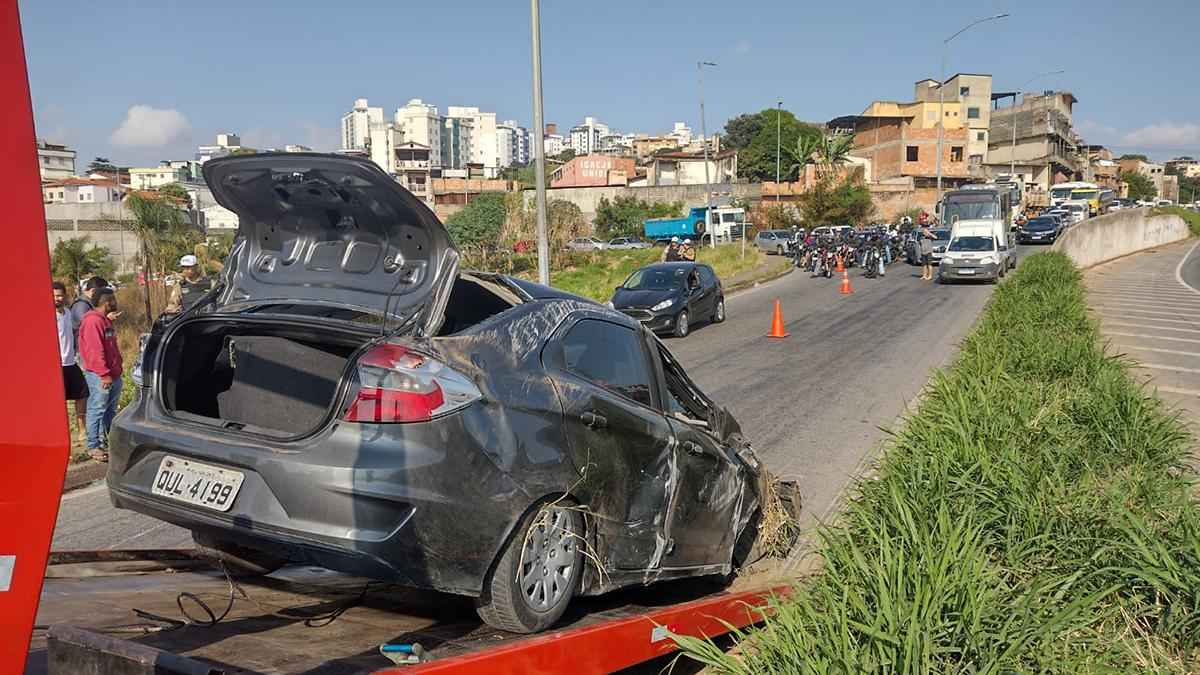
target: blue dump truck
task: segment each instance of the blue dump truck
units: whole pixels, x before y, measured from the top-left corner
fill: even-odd
[[[693,207],[685,217],[677,218],[658,218],[644,221],[644,238],[649,241],[658,242],[668,242],[672,237],[689,238],[698,241],[706,239],[708,235],[706,223],[706,207]],[[711,228],[719,241],[740,237],[745,223],[745,209],[733,207],[714,207]]]

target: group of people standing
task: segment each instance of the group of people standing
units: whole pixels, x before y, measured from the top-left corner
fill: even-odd
[[[107,462],[108,434],[117,411],[123,385],[123,362],[114,322],[120,315],[116,293],[107,280],[95,275],[84,282],[81,291],[73,302],[68,302],[67,286],[57,281],[52,283],[62,375],[66,400],[71,403],[89,457],[97,461]],[[194,255],[184,255],[180,261],[181,278],[172,288],[164,314],[173,315],[185,311],[213,288],[213,282],[204,276]]]
[[[696,251],[690,239],[684,239],[681,243],[679,237],[672,237],[669,244],[664,250],[661,259],[664,262],[689,261],[695,261],[696,257]]]

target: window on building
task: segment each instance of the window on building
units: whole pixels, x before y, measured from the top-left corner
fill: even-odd
[[[951,146],[951,162],[962,162],[964,157],[964,148],[961,146]]]
[[[976,137],[977,141],[978,141],[982,142],[986,140],[986,132],[977,132]]]
[[[919,150],[918,146],[906,146],[906,160],[912,162],[918,161],[919,155]]]
[[[967,115],[968,119],[980,119],[980,109],[977,107],[969,107],[967,111]]]
[[[970,94],[970,87],[968,86],[961,86],[960,89],[960,96],[969,96]]]

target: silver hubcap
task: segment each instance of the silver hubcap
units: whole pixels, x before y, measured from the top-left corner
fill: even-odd
[[[686,312],[680,314],[678,321],[678,330],[681,334],[685,334],[688,329],[688,317]]]
[[[718,303],[716,314],[717,320],[719,322],[724,320],[725,311],[723,301]]]
[[[525,538],[518,575],[519,586],[528,606],[534,610],[549,611],[570,590],[577,572],[576,555],[577,547],[576,534],[573,530],[571,515],[566,508],[548,507],[541,510]]]

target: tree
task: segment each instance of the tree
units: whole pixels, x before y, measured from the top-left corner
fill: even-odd
[[[493,247],[499,243],[499,236],[506,219],[505,192],[485,192],[475,197],[461,210],[451,215],[445,222],[452,239],[458,247]]]
[[[790,111],[775,109],[766,109],[758,113],[735,117],[726,124],[725,143],[739,149],[738,166],[739,176],[753,182],[775,181],[778,140],[781,157],[781,181],[793,180],[797,173],[797,160],[793,157],[789,158],[789,150],[795,148],[800,137],[821,137],[821,131],[798,120]],[[729,142],[730,133],[734,136],[736,142]]]
[[[1148,162],[1148,157],[1144,154],[1122,154],[1117,160],[1138,160]]]
[[[255,154],[259,151],[257,149],[248,147],[240,147],[231,151],[230,155],[246,155]]]
[[[1200,194],[1200,177],[1189,177],[1175,166],[1171,166],[1166,169],[1166,175],[1173,175],[1177,177],[1179,188],[1179,203],[1189,203],[1195,201]],[[1176,159],[1183,160],[1191,160],[1191,157],[1184,156]]]
[[[142,271],[147,283],[147,292],[145,296],[145,306],[147,321],[153,317],[148,283],[154,272],[165,274],[168,259],[177,249],[177,245],[183,237],[178,236],[178,231],[186,227],[180,210],[169,200],[157,195],[144,196],[134,193],[126,198],[125,203],[133,215],[132,228],[139,241],[140,255]]]
[[[576,152],[572,149],[566,149],[551,158],[561,162],[565,163],[576,157]]]
[[[653,218],[683,217],[684,205],[683,201],[650,203],[631,196],[619,196],[611,201],[603,196],[597,207],[594,221],[598,236],[609,238],[622,236],[642,235],[645,220]]]
[[[86,169],[88,174],[104,172],[114,173],[117,171],[117,167],[109,161],[109,158],[96,156],[89,164]]]
[[[88,236],[61,240],[55,245],[51,259],[52,272],[55,277],[76,282],[87,277],[96,276],[109,277],[113,271],[114,266],[108,249],[97,245],[87,248],[91,240]]]
[[[1125,182],[1128,186],[1128,198],[1136,200],[1149,200],[1157,197],[1157,190],[1152,180],[1148,177],[1136,172],[1130,171],[1126,171],[1121,174],[1121,180]]]
[[[158,188],[159,194],[175,200],[190,209],[192,205],[190,195],[184,186],[178,183],[169,183]]]
[[[755,137],[763,127],[762,113],[754,114],[741,114],[725,123],[724,132],[723,142],[730,147],[740,150],[747,148]]]
[[[811,188],[800,195],[798,203],[803,219],[809,226],[855,224],[864,226],[874,212],[874,206],[870,192],[863,179],[862,170],[858,169],[846,175],[839,183],[833,173],[822,174]]]

